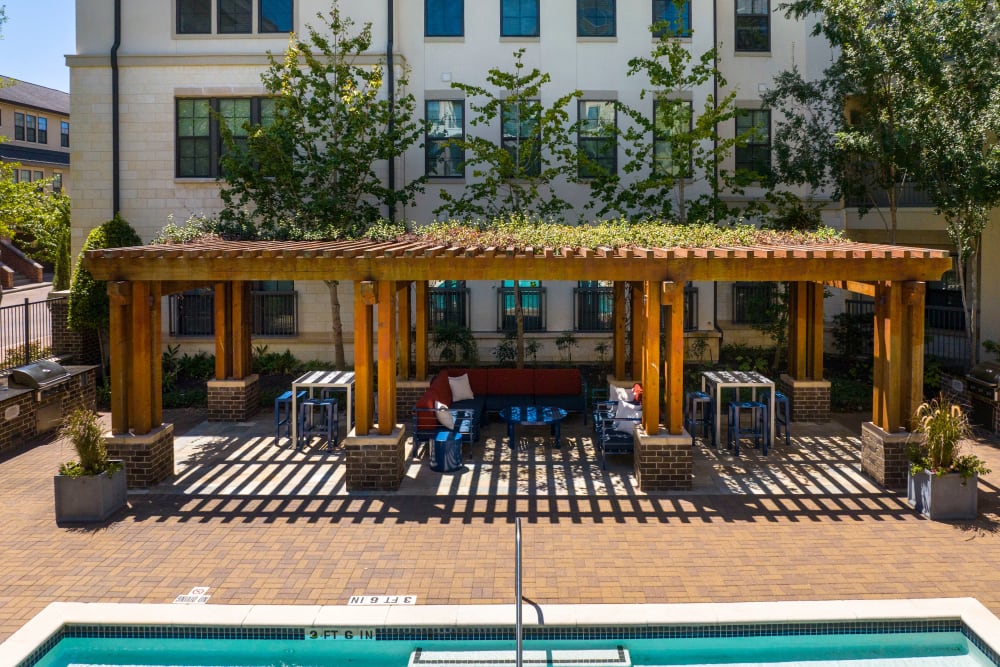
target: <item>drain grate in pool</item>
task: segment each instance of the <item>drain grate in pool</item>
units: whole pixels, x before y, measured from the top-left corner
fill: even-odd
[[[629,652],[621,646],[615,649],[561,650],[524,650],[522,656],[522,664],[527,665],[543,665],[547,667],[574,667],[582,665],[589,667],[632,667]],[[515,650],[487,651],[425,651],[419,648],[410,655],[409,667],[415,667],[433,665],[448,665],[457,667],[487,665],[512,665],[516,663]]]

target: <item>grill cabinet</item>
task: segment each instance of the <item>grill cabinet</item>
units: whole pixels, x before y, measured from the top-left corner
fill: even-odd
[[[998,427],[997,413],[1000,408],[1000,363],[994,362],[983,362],[973,367],[965,377],[967,389],[971,399],[972,409],[970,419],[972,423],[986,428],[992,431],[997,431]]]

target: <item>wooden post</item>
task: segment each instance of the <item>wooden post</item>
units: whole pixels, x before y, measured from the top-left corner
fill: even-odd
[[[683,433],[684,408],[683,393],[684,369],[684,282],[665,282],[663,286],[662,303],[666,304],[667,313],[664,334],[666,352],[665,367],[665,410],[664,425],[668,432],[675,435]]]
[[[647,435],[655,435],[659,433],[660,411],[660,337],[661,283],[648,281],[643,284],[643,330],[644,336],[642,357],[644,361],[642,368],[641,379],[643,390],[643,427]]]
[[[901,413],[901,420],[911,431],[913,427],[912,418],[923,398],[924,347],[925,327],[925,308],[926,282],[910,281],[902,283],[902,297],[904,310],[901,336],[904,361],[904,368],[902,372],[902,385],[899,392],[902,398]]]
[[[379,281],[377,286],[378,298],[378,412],[378,433],[382,435],[391,434],[396,422],[396,403],[395,399],[396,385],[396,298],[395,283],[391,281]]]
[[[613,296],[613,343],[614,375],[615,379],[621,380],[625,378],[626,355],[625,349],[626,335],[626,283],[621,281],[614,281]]]
[[[110,334],[109,338],[111,394],[112,432],[115,436],[128,433],[129,423],[129,399],[128,380],[131,376],[132,357],[130,348],[131,312],[131,284],[123,281],[107,282],[110,310]]]
[[[162,286],[160,282],[155,282],[150,285],[150,317],[151,375],[151,421],[152,427],[158,427],[162,422],[162,306]]]
[[[252,347],[251,343],[252,327],[252,305],[250,291],[250,283],[246,281],[236,281],[231,284],[231,301],[230,334],[232,363],[231,374],[234,379],[242,379],[252,374]]]
[[[643,283],[634,281],[631,285],[631,299],[632,329],[631,333],[632,347],[631,377],[636,380],[640,379],[642,373],[643,359],[642,352],[644,335],[643,330],[644,313],[643,292]]]
[[[230,306],[231,286],[228,282],[219,282],[214,287],[215,353],[215,380],[224,380],[232,376],[232,361],[231,310]]]
[[[149,433],[152,429],[152,393],[153,372],[151,318],[151,294],[149,282],[144,281],[132,282],[131,319],[131,372],[129,394],[129,430],[137,434]],[[158,356],[155,363],[161,363]]]
[[[902,291],[900,283],[886,282],[878,282],[876,289],[875,312],[875,341],[873,379],[873,423],[891,434],[909,422],[909,415],[903,416],[902,409],[904,402],[900,394],[902,389],[903,343],[904,333]]]
[[[374,384],[372,360],[373,327],[372,316],[372,283],[368,281],[354,281],[354,346],[355,368],[355,429],[357,435],[368,435],[373,423],[373,404]]]
[[[430,333],[429,328],[429,302],[428,283],[424,280],[416,281],[415,298],[415,375],[417,380],[424,380],[429,372],[428,346]]]
[[[789,283],[789,357],[788,361],[789,373],[792,378],[798,380],[807,380],[808,320],[808,283],[798,281]]]
[[[807,357],[807,373],[810,379],[818,381],[822,380],[824,371],[823,364],[824,340],[824,284],[816,282],[808,283],[808,294],[809,316],[808,320],[809,330],[807,337],[808,352]]]
[[[399,281],[397,285],[397,291],[396,296],[398,304],[398,352],[399,362],[398,377],[406,381],[410,376],[411,345],[410,347],[411,316],[410,281]]]

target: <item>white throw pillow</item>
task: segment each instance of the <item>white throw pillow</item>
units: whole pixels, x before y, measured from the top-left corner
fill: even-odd
[[[613,385],[609,385],[609,400],[621,402],[633,402],[633,395],[630,388]]]
[[[614,421],[614,430],[630,433],[633,432],[637,422],[632,420],[632,418],[641,418],[642,414],[641,404],[637,404],[620,401],[617,407],[615,415],[616,418],[622,418],[622,421]]]
[[[455,377],[449,377],[449,382],[453,401],[469,400],[475,398],[471,388],[468,374]]]
[[[440,424],[449,430],[453,430],[455,425],[454,415],[450,411],[448,406],[438,401],[435,401],[435,409],[437,418]]]

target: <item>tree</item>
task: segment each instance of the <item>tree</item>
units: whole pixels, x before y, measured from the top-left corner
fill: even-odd
[[[396,80],[394,95],[386,94],[386,62],[369,56],[372,40],[370,23],[353,33],[354,21],[341,13],[335,0],[328,15],[316,14],[323,23],[318,29],[307,24],[308,40],[293,36],[282,59],[269,55],[269,67],[260,77],[270,97],[263,102],[265,122],[258,126],[221,124],[226,152],[221,161],[225,184],[219,192],[226,206],[219,218],[246,230],[247,234],[276,239],[339,239],[360,237],[398,206],[410,203],[422,186],[422,177],[390,189],[379,171],[393,168],[392,161],[421,138],[425,124],[415,119],[415,98],[401,92],[408,85],[406,69]],[[346,365],[337,281],[326,281],[330,293],[335,364],[339,369]]]
[[[93,330],[97,332],[102,362],[102,372],[107,370],[109,347],[110,305],[105,281],[97,281],[81,262],[86,251],[98,249],[137,246],[142,244],[142,240],[129,223],[116,214],[114,218],[91,230],[84,244],[71,281],[71,288],[68,312],[68,325],[75,330]]]

